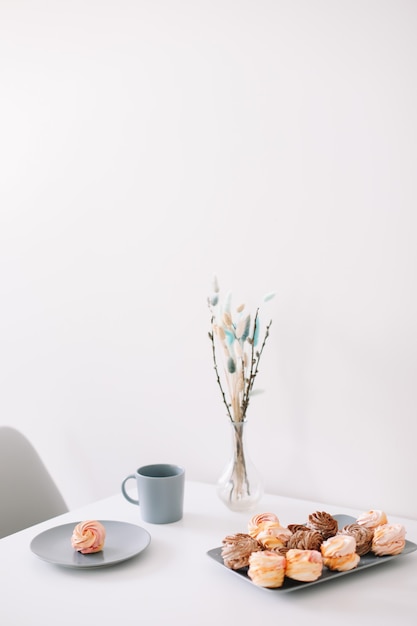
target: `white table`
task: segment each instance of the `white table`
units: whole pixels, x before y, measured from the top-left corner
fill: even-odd
[[[221,545],[224,536],[234,532],[245,532],[250,514],[229,512],[217,498],[214,486],[200,483],[186,482],[184,520],[167,526],[142,523],[138,507],[130,504],[119,494],[68,513],[0,540],[0,626],[54,626],[77,625],[165,626],[169,625],[202,626],[207,624],[260,625],[274,624],[367,625],[415,626],[417,622],[417,551],[384,564],[290,593],[271,592],[256,587],[208,557],[207,550]],[[29,549],[30,542],[39,532],[57,525],[87,519],[118,520],[138,524],[149,531],[152,538],[149,547],[137,557],[112,567],[81,571],[52,565],[38,558]],[[271,511],[276,513],[284,525],[305,520],[309,513],[319,510],[356,516],[362,512],[326,504],[266,495],[256,509],[257,513]],[[417,521],[398,518],[388,513],[390,522],[402,522],[407,528],[407,539],[417,544]],[[370,503],[369,508],[378,508],[377,503]]]

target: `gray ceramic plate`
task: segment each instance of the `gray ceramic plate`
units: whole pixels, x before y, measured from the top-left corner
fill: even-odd
[[[74,527],[80,522],[74,522],[54,527],[39,534],[31,541],[30,548],[38,557],[50,563],[66,567],[83,569],[104,567],[116,564],[134,557],[147,548],[151,539],[150,534],[144,529],[136,525],[118,521],[100,520],[106,530],[106,538],[103,551],[84,555],[74,550],[71,545],[71,538]]]
[[[387,556],[379,557],[371,553],[362,556],[358,565],[355,569],[345,572],[332,571],[324,567],[321,577],[315,581],[311,582],[301,582],[285,578],[283,586],[279,588],[273,589],[262,587],[257,587],[266,591],[278,593],[294,591],[331,580],[338,577],[352,574],[363,569],[383,564],[392,559],[400,558],[404,555],[417,550],[417,545],[407,540],[405,547],[401,554],[394,556]],[[239,570],[233,570],[225,566],[221,555],[222,547],[218,547],[210,550],[206,553],[213,559],[231,572],[239,576],[253,585],[255,585],[247,575],[247,568],[243,568]],[[355,518],[345,515],[334,515],[338,522],[339,528],[351,523],[355,522]]]

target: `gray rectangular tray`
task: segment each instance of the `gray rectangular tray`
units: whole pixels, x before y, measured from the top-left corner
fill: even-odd
[[[355,569],[344,572],[332,571],[323,566],[323,571],[321,577],[315,581],[309,582],[304,582],[296,581],[285,577],[283,585],[279,588],[270,588],[255,586],[266,591],[278,593],[300,590],[310,586],[329,581],[342,576],[349,575],[367,568],[383,564],[393,559],[397,559],[416,550],[417,550],[417,545],[407,540],[404,549],[399,555],[389,555],[380,557],[375,555],[371,552],[360,557],[360,561],[358,565]],[[234,574],[254,585],[247,573],[247,567],[237,570],[233,570],[225,566],[221,555],[222,547],[217,547],[208,551],[207,555]],[[356,521],[350,516],[340,514],[332,516],[338,521],[339,528]]]

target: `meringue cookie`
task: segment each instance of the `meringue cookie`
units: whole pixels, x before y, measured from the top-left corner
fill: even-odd
[[[371,551],[372,542],[374,531],[371,529],[357,523],[352,523],[344,526],[339,532],[341,534],[351,535],[355,538],[356,544],[356,553],[360,556],[366,554]]]
[[[339,572],[349,571],[357,567],[360,561],[360,556],[355,552],[350,554],[342,556],[336,557],[323,557],[323,564],[329,569],[333,571],[341,571]]]
[[[103,525],[99,522],[95,520],[89,520],[87,521],[81,522],[75,526],[71,539],[71,544],[74,549],[84,554],[94,553],[102,550],[104,545],[106,535],[106,531]]]
[[[323,556],[329,557],[344,556],[348,554],[354,553],[356,550],[356,541],[352,535],[338,534],[328,539],[322,543],[321,548],[321,552]]]
[[[290,549],[313,550],[320,550],[320,547],[324,540],[322,534],[316,531],[311,530],[307,528],[304,531],[302,527],[292,534],[286,546]]]
[[[358,517],[356,521],[357,523],[373,530],[378,526],[388,523],[388,520],[385,512],[381,510],[370,510],[363,513]]]
[[[248,525],[248,532],[250,536],[256,538],[259,533],[269,528],[274,527],[281,527],[279,519],[274,513],[267,512],[255,515],[249,520]]]
[[[269,527],[261,531],[257,535],[257,539],[263,547],[264,549],[271,550],[281,549],[279,548],[285,547],[292,534],[290,530],[278,524],[278,525]]]
[[[360,557],[356,552],[356,543],[355,538],[351,535],[339,534],[331,537],[322,543],[321,548],[321,553],[323,558],[323,562],[326,567],[331,570],[342,571],[347,571],[355,568],[360,561]]]
[[[406,531],[404,526],[400,524],[385,524],[377,527],[374,532],[372,544],[372,552],[378,556],[391,555],[396,555],[401,553],[405,546],[405,539]]]
[[[253,552],[261,550],[262,548],[259,542],[248,534],[242,533],[236,533],[236,534],[226,536],[223,540],[223,546],[221,554],[224,564],[229,568],[234,570],[242,568],[248,565],[250,555]]]
[[[317,580],[322,574],[323,561],[321,553],[316,550],[290,549],[286,554],[286,575],[287,577],[298,581],[309,582]]]
[[[282,586],[285,576],[286,558],[276,552],[266,550],[252,553],[249,559],[249,564],[248,575],[255,585],[270,588],[277,588]]]
[[[332,536],[336,535],[338,528],[338,522],[333,516],[326,512],[322,511],[317,511],[309,515],[306,525],[310,529],[321,533],[325,540]]]

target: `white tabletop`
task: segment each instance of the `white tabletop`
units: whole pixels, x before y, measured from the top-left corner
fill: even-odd
[[[37,623],[47,626],[56,626],[94,624],[100,626],[119,624],[126,626],[141,624],[147,626],[202,626],[210,624],[314,624],[338,626],[357,624],[377,625],[414,626],[417,622],[417,551],[377,566],[294,592],[267,591],[256,587],[207,556],[207,551],[220,545],[226,534],[246,531],[248,518],[254,513],[232,513],[218,500],[214,486],[200,483],[186,482],[184,519],[179,522],[166,525],[154,525],[141,522],[139,508],[126,502],[121,494],[96,502],[0,540],[0,624],[6,626],[28,626]],[[49,564],[32,553],[29,547],[31,540],[42,531],[60,524],[75,522],[86,519],[118,520],[138,524],[151,533],[151,543],[145,551],[128,561],[111,567],[81,571]],[[271,511],[276,513],[284,525],[305,520],[308,514],[317,510],[325,510],[331,514],[344,513],[356,516],[362,512],[326,504],[265,495],[255,513]],[[398,518],[388,513],[390,522],[402,522],[406,527],[408,540],[417,543],[417,521]],[[379,508],[373,502],[369,508]]]

